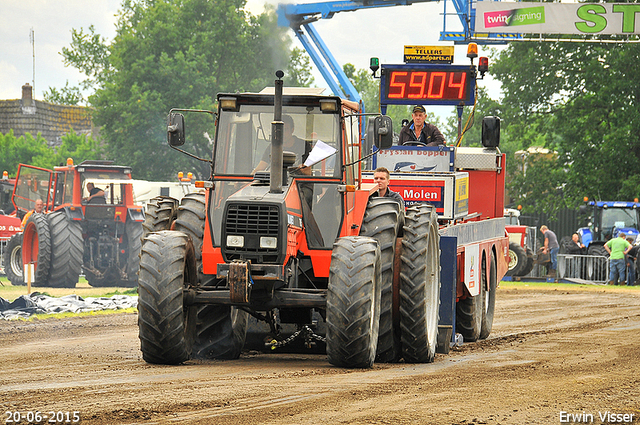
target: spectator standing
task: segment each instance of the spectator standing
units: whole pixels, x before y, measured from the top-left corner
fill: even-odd
[[[625,280],[625,269],[626,267],[625,256],[633,246],[625,239],[625,233],[620,232],[618,238],[613,238],[606,242],[604,246],[605,250],[610,254],[610,258],[609,262],[610,266],[609,285],[618,285],[618,278],[621,285]]]
[[[547,253],[550,255],[550,259],[551,263],[547,277],[556,277],[557,263],[557,257],[559,246],[556,234],[552,231],[545,225],[540,226],[540,230],[543,234],[545,239],[543,249],[543,253]]]

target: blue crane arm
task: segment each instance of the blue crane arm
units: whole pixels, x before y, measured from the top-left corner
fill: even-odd
[[[312,24],[320,19],[331,19],[335,13],[353,11],[363,9],[398,6],[435,1],[437,0],[344,0],[302,4],[279,4],[277,9],[278,25],[285,27],[291,27],[334,94],[359,103],[362,99],[319,35],[315,30]],[[472,0],[451,0],[455,8],[463,28],[463,32],[446,32],[446,0],[445,1],[445,16],[440,39],[465,43],[475,36],[475,10],[472,6]],[[519,34],[491,34],[483,34],[488,38],[485,43],[492,44],[497,42],[487,40],[496,37],[503,43],[514,38],[519,38]],[[482,39],[476,41],[483,43]]]
[[[282,4],[278,5],[278,24],[281,26],[290,26],[292,27],[300,25],[303,21],[317,15],[321,15],[313,20],[332,18],[335,13],[364,9],[395,6],[402,5],[409,5],[416,3],[435,1],[436,0],[362,0],[360,1],[334,1],[303,4]]]
[[[327,83],[335,94],[353,101],[360,103],[361,97],[350,81],[313,26],[312,23],[320,19],[330,19],[336,13],[363,9],[407,5],[435,0],[363,0],[359,1],[337,1],[302,4],[278,4],[278,25],[291,27]]]

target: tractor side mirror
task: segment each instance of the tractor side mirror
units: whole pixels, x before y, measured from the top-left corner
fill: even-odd
[[[167,140],[170,146],[175,147],[184,145],[185,141],[185,137],[184,116],[179,113],[170,113],[167,118]]]
[[[492,116],[490,117],[484,117],[482,123],[482,145],[486,148],[494,149],[499,147],[500,137],[500,118]]]
[[[391,118],[385,115],[378,116],[369,118],[367,136],[367,145],[370,146],[372,145],[381,150],[387,149],[391,147],[393,143],[393,126]]]

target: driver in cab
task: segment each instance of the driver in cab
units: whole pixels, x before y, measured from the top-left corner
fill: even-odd
[[[425,122],[426,116],[426,109],[421,105],[417,105],[413,107],[412,116],[412,121],[403,127],[399,135],[399,145],[418,146],[437,146],[445,144],[445,138],[435,125]]]
[[[283,151],[289,151],[295,153],[297,157],[295,170],[298,174],[311,175],[311,168],[303,165],[309,153],[307,150],[308,146],[304,140],[294,135],[294,119],[289,115],[283,115],[282,117],[283,125]],[[253,175],[258,171],[266,170],[270,164],[271,145],[265,149],[263,156],[256,167],[252,172]]]

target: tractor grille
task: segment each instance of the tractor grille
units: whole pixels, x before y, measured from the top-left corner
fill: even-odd
[[[265,236],[277,236],[279,229],[279,210],[277,206],[273,205],[230,205],[227,212],[226,223],[226,234],[239,234],[243,235],[250,234],[259,234]]]
[[[245,243],[243,247],[232,247],[226,246],[224,250],[228,261],[241,258],[250,259],[261,262],[272,262],[277,260],[278,254],[283,248],[280,236],[280,209],[278,205],[252,204],[233,204],[228,206],[225,223],[224,235],[239,235],[244,236]],[[278,248],[260,248],[260,238],[265,236],[278,237]],[[222,245],[226,245],[224,240]]]

